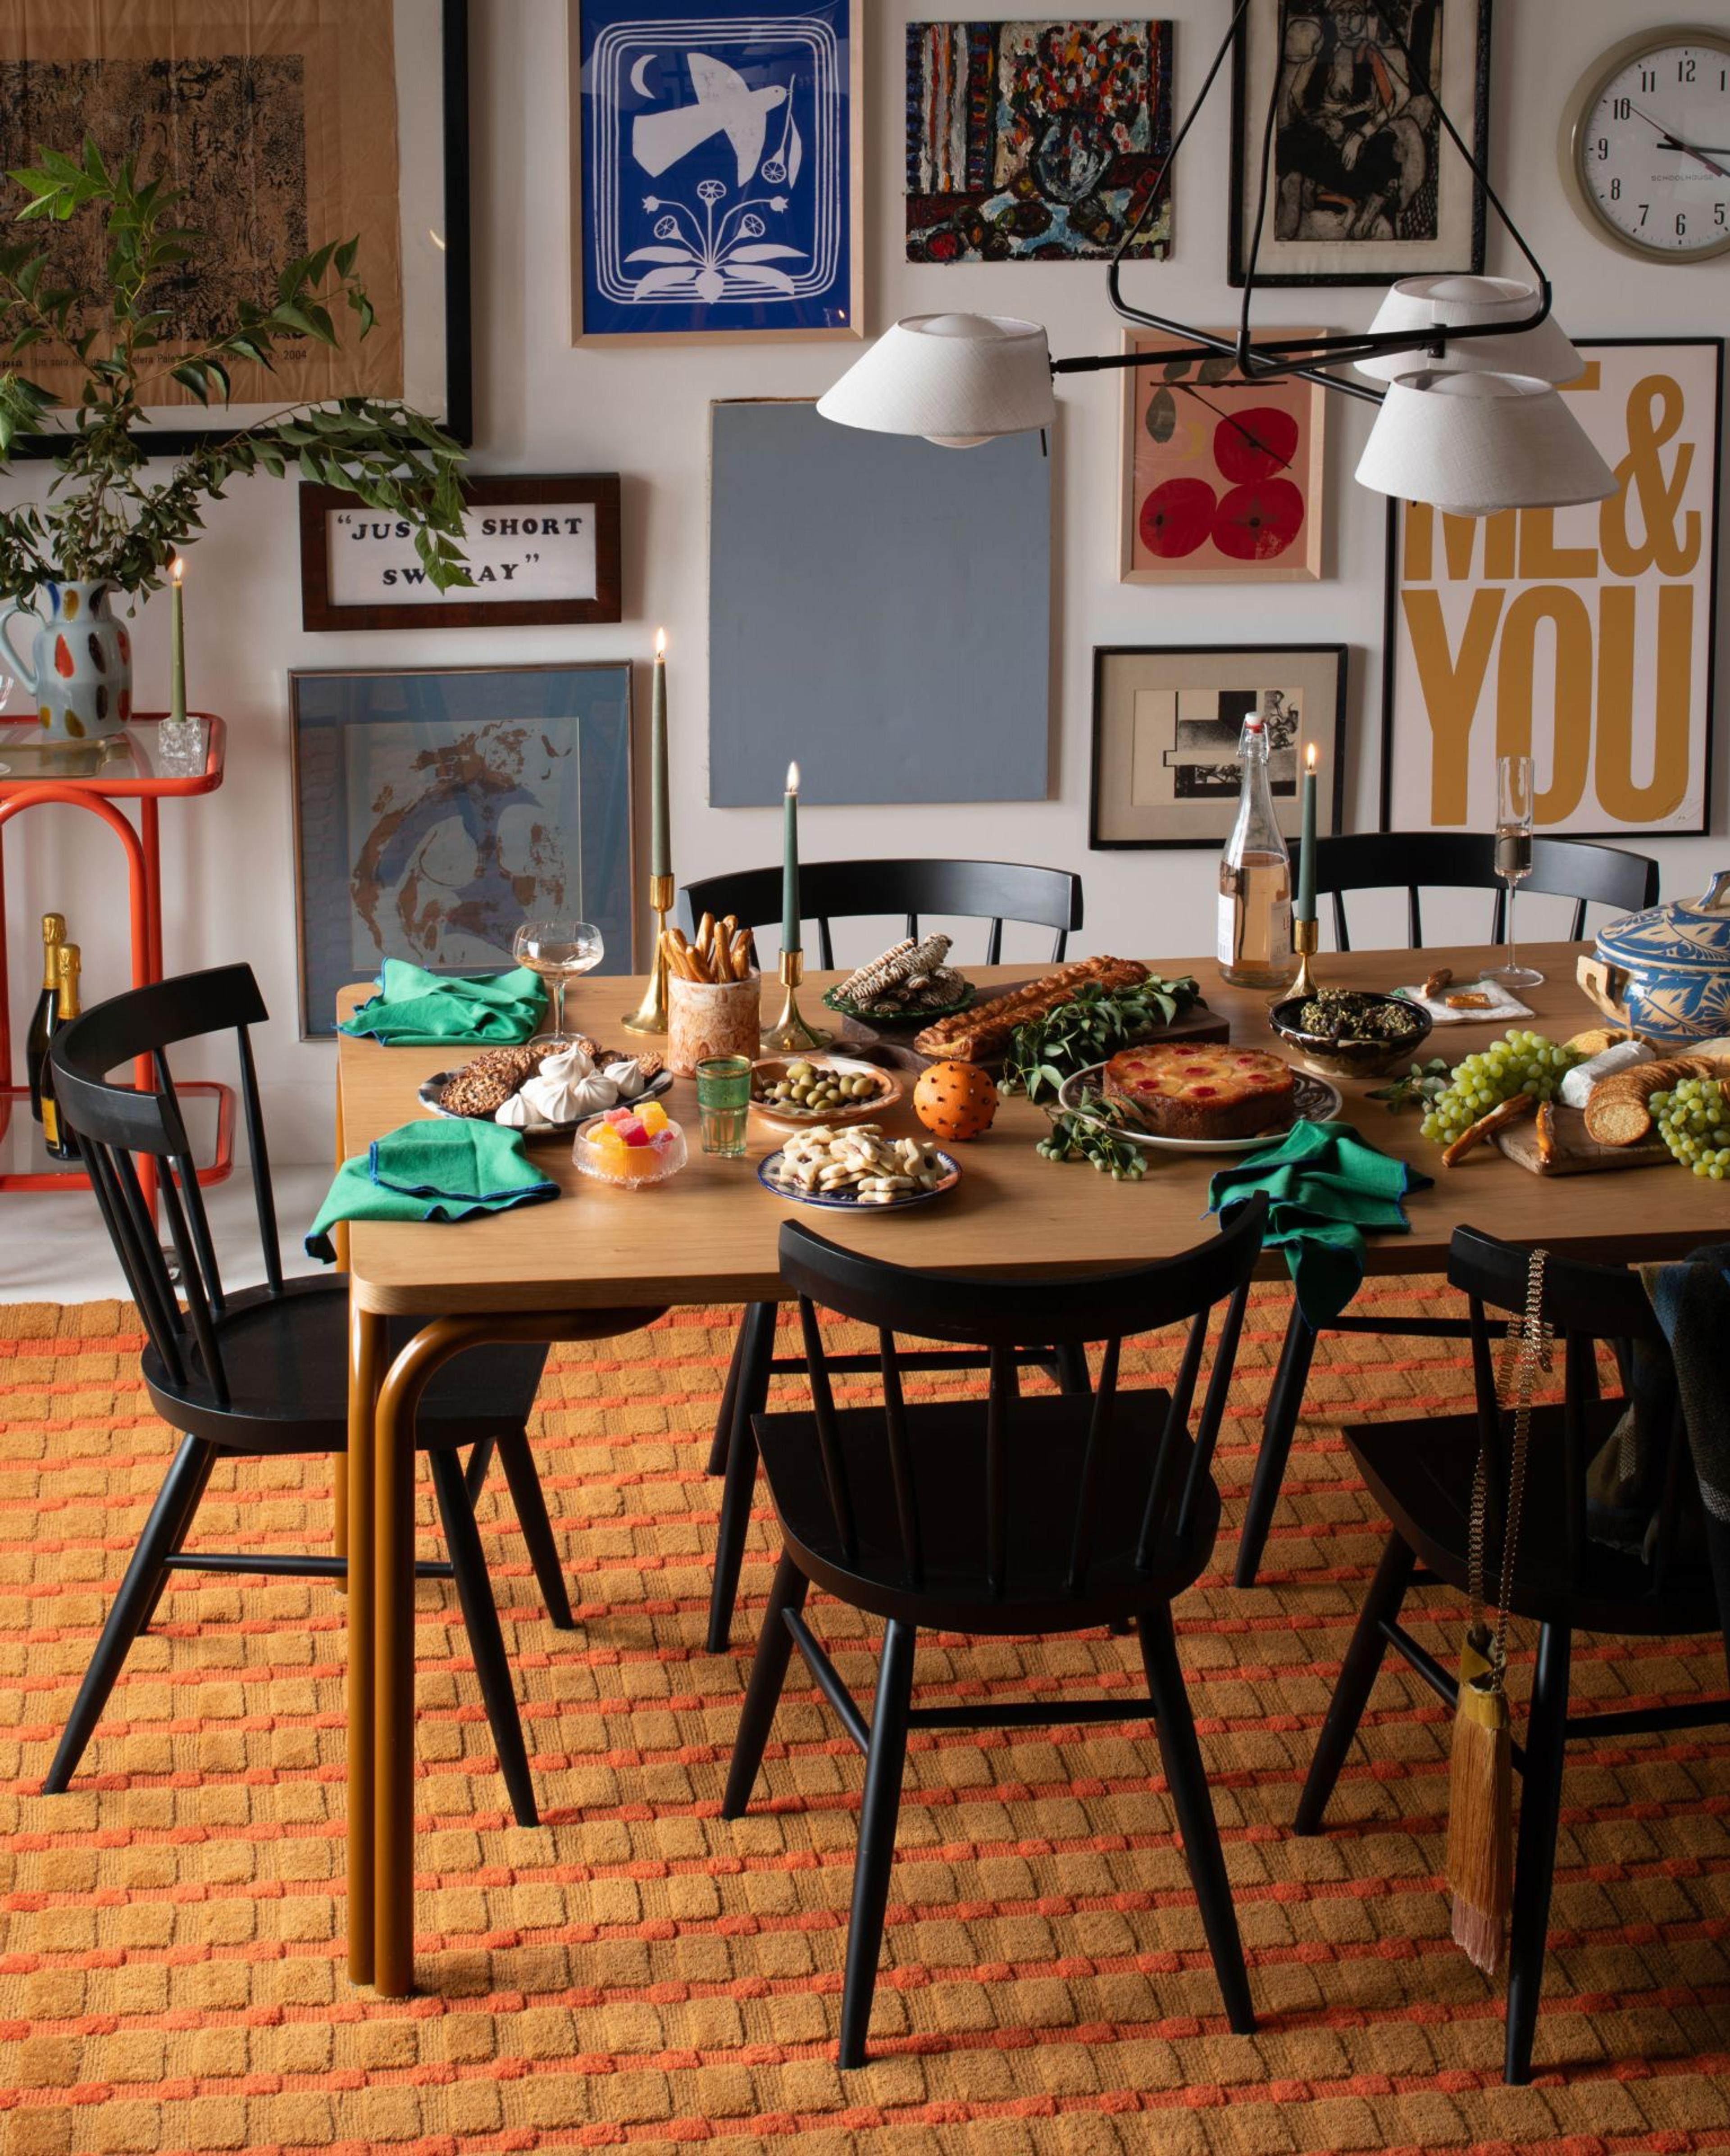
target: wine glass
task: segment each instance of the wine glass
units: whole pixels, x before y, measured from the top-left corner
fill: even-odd
[[[558,918],[526,921],[516,932],[511,950],[519,965],[538,974],[550,984],[553,998],[553,1031],[536,1036],[532,1045],[552,1052],[571,1045],[574,1037],[565,1033],[564,997],[567,983],[598,966],[604,953],[602,931],[589,922]]]
[[[1507,885],[1507,963],[1499,968],[1486,970],[1481,978],[1515,991],[1543,985],[1543,973],[1519,963],[1515,930],[1515,901],[1517,886],[1531,874],[1534,778],[1532,758],[1527,755],[1505,755],[1498,757],[1495,868]]]

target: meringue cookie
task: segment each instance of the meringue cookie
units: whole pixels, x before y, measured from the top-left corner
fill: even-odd
[[[548,1127],[548,1118],[538,1111],[534,1104],[527,1100],[522,1091],[508,1096],[495,1112],[493,1119],[496,1123],[512,1129],[534,1131]]]
[[[619,1101],[629,1102],[635,1100],[644,1089],[647,1082],[643,1077],[639,1063],[634,1058],[613,1062],[605,1066],[603,1075],[615,1085]]]
[[[541,1074],[525,1081],[520,1093],[533,1110],[552,1123],[567,1124],[613,1106],[619,1096],[613,1082],[589,1068],[581,1075],[552,1075],[544,1065]]]

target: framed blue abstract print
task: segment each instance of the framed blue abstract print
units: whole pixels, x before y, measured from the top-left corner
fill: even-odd
[[[601,341],[849,338],[863,334],[862,0],[569,0],[573,122],[573,340]]]

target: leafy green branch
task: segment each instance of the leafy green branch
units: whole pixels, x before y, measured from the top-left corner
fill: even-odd
[[[1033,1103],[1056,1092],[1066,1078],[1171,1023],[1200,1002],[1199,986],[1192,976],[1168,980],[1151,976],[1135,987],[1110,993],[1096,983],[1085,983],[1071,998],[1044,1016],[1016,1028],[1007,1051],[998,1091],[1007,1096],[1023,1091]]]

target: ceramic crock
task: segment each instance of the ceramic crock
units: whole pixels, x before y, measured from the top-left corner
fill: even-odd
[[[1730,1034],[1730,869],[1715,873],[1707,892],[1697,899],[1663,904],[1608,924],[1598,935],[1594,955],[1580,958],[1577,977],[1590,998],[1607,1014],[1657,1043],[1679,1046]]]
[[[109,613],[109,593],[116,588],[105,579],[44,583],[27,599],[0,600],[0,663],[28,692],[44,738],[72,741],[94,740],[117,733],[130,720],[131,707],[131,644],[128,631]],[[36,624],[28,665],[12,641],[11,623],[20,615]]]

